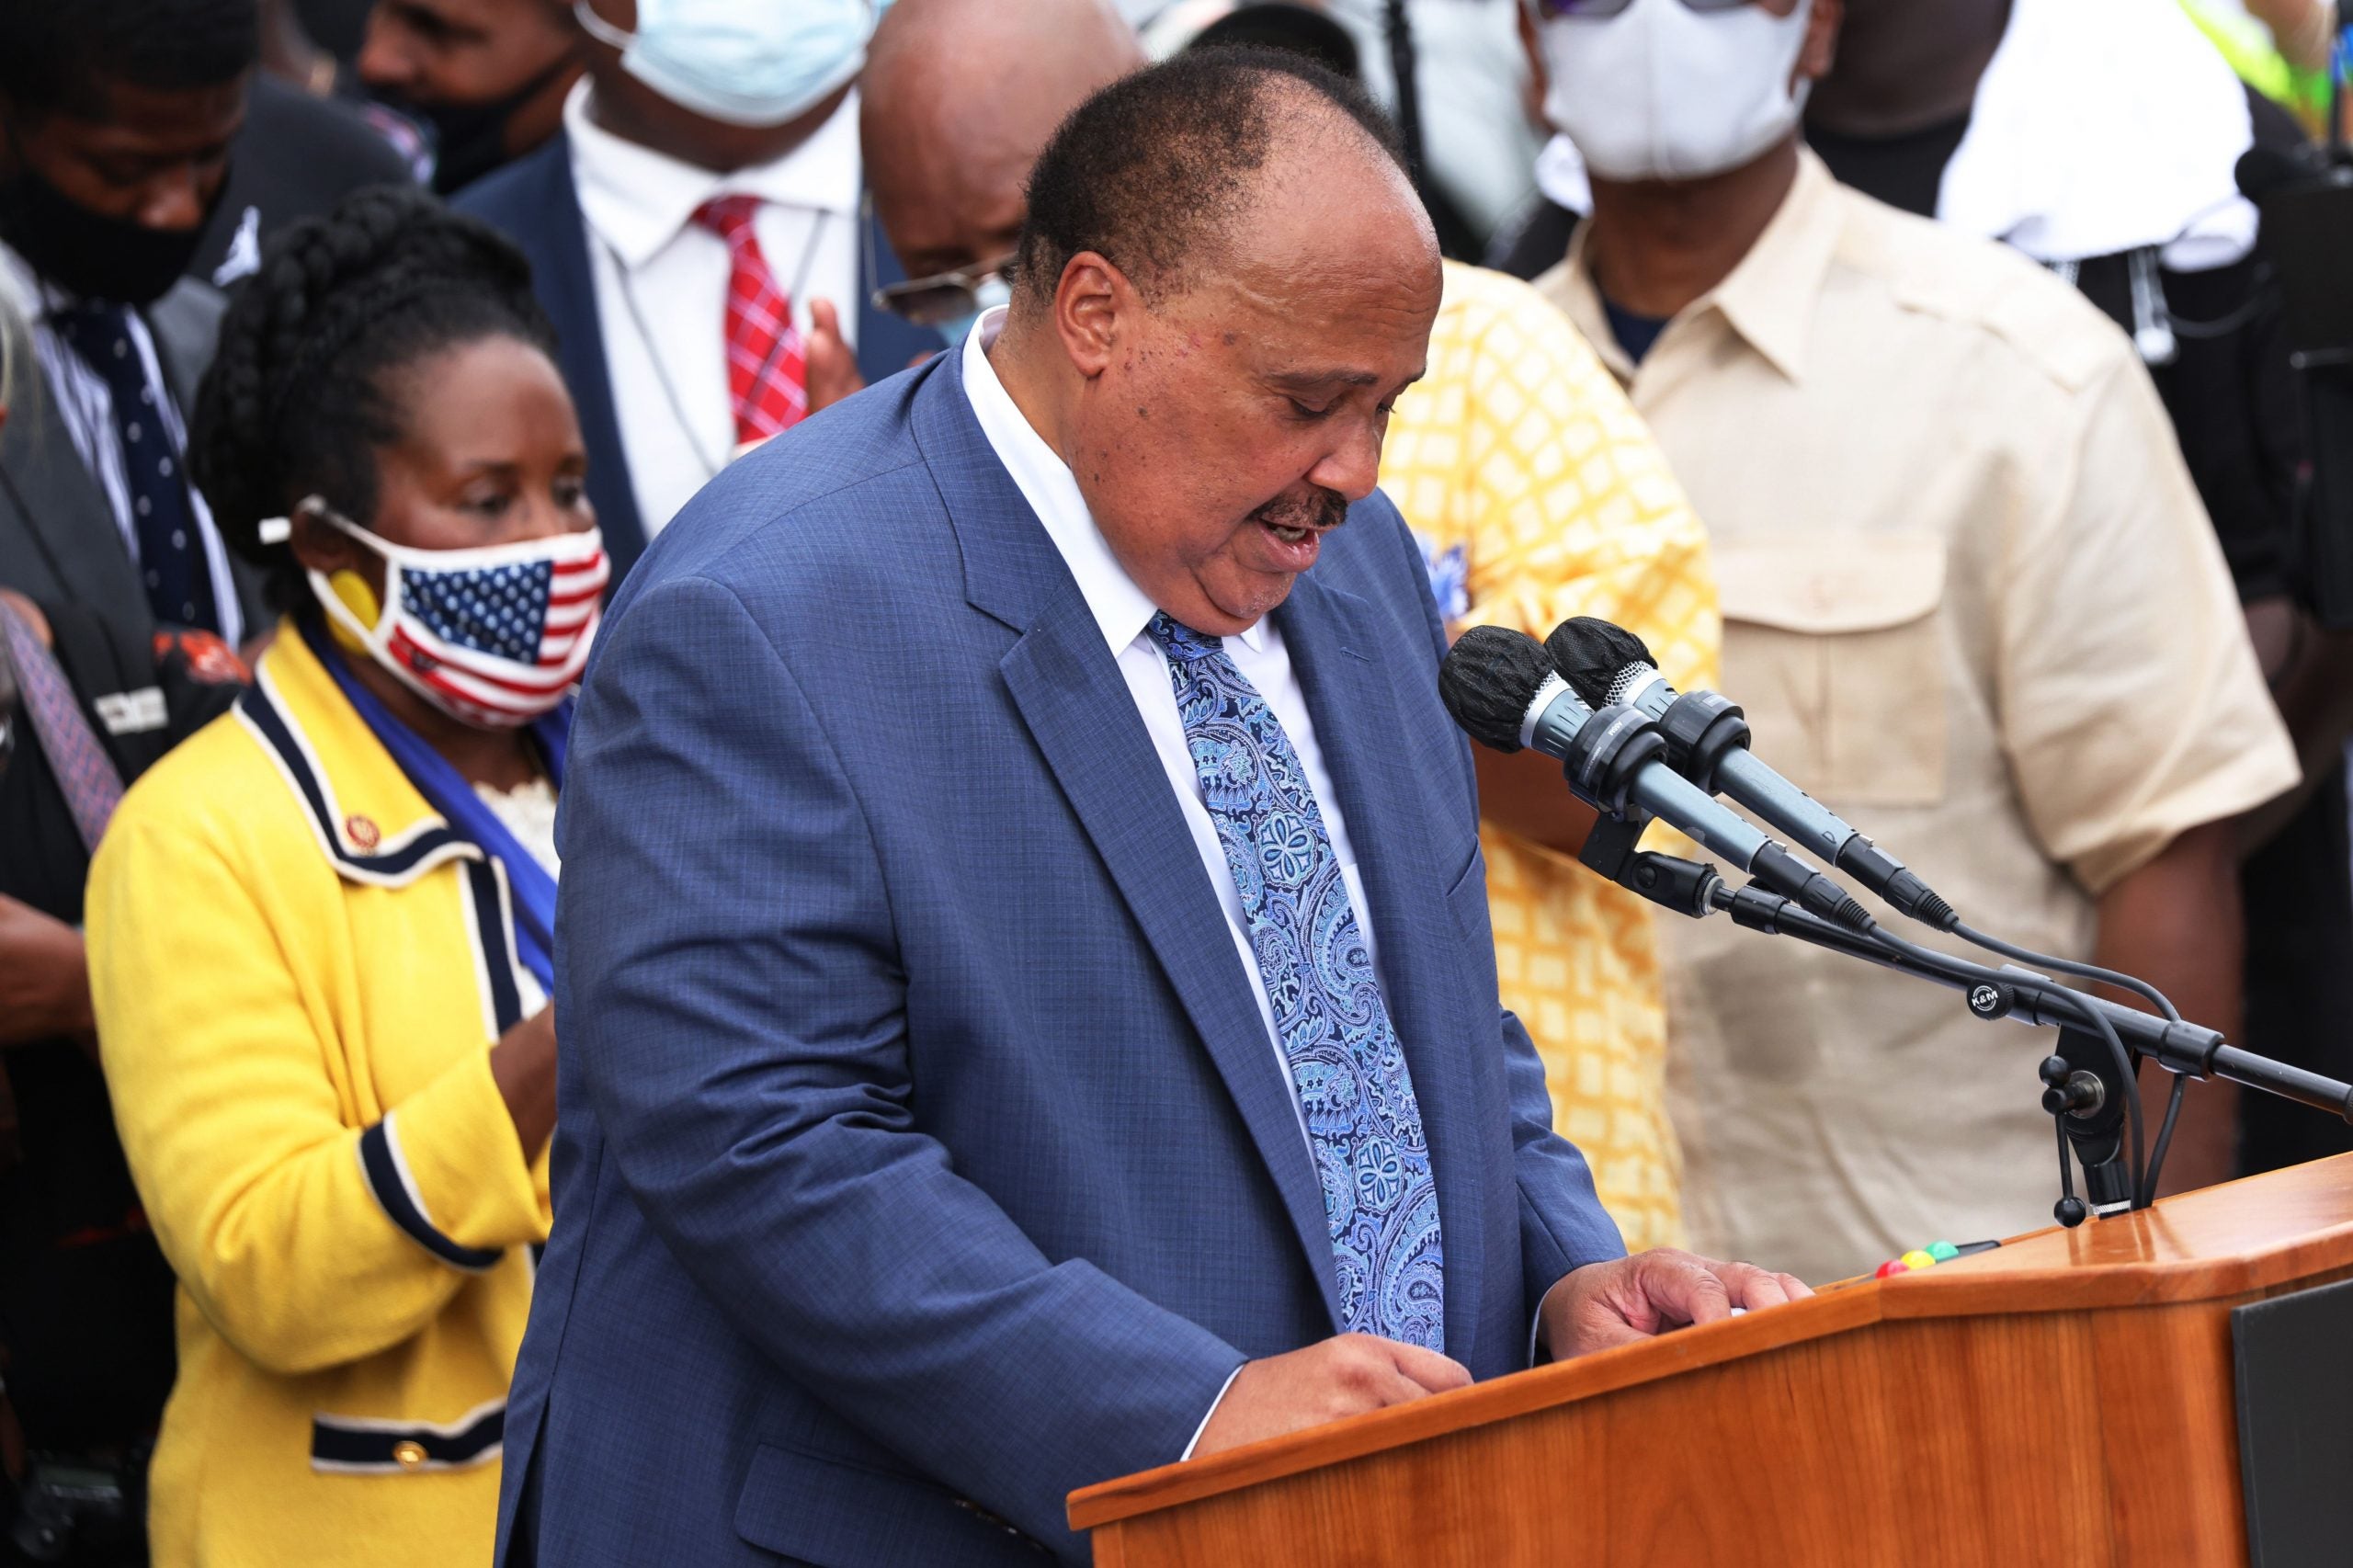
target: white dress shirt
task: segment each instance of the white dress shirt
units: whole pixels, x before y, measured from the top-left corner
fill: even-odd
[[[29,264],[10,247],[0,246],[0,303],[12,300],[29,325],[34,350],[52,405],[87,471],[106,498],[124,546],[134,563],[140,561],[137,531],[120,432],[108,383],[60,336],[50,317],[73,301],[38,278]],[[199,532],[199,557],[210,583],[222,640],[234,648],[246,635],[226,548],[202,494],[192,483],[188,486],[191,515]],[[187,430],[142,312],[128,311],[129,335],[140,359],[148,395],[169,447],[185,462]]]
[[[593,85],[585,79],[573,89],[564,111],[574,176],[585,222],[607,367],[635,497],[649,540],[732,458],[737,445],[725,350],[725,312],[733,259],[723,238],[693,221],[698,207],[722,194],[760,198],[754,232],[804,338],[811,328],[810,300],[825,299],[835,306],[845,340],[854,347],[858,313],[860,164],[856,92],[796,150],[774,163],[720,175],[620,138],[597,123],[591,110]]]

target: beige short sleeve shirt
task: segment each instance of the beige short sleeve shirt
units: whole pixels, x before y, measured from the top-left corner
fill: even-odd
[[[2242,812],[2292,786],[2298,768],[2251,652],[2226,567],[2154,389],[2124,335],[2072,290],[2006,248],[1895,211],[1842,187],[1807,153],[1789,197],[1741,267],[1668,324],[1637,370],[1617,346],[1578,244],[1539,285],[1594,341],[1658,437],[1711,536],[1725,624],[1723,688],[1747,710],[1758,755],[1909,863],[1977,926],[2048,952],[2088,954],[2097,897],[2190,827]],[[1688,1219],[1701,1249],[1758,1257],[1816,1280],[1854,1272],[1930,1239],[1999,1236],[2047,1222],[2058,1171],[2035,1072],[2049,1035],[1971,1018],[1955,994],[1718,920],[1667,926],[1675,1115],[1686,1146]]]

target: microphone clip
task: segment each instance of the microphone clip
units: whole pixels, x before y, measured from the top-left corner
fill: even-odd
[[[1715,866],[1637,849],[1636,845],[1654,818],[1637,807],[1623,814],[1604,814],[1590,831],[1579,854],[1579,861],[1609,880],[1677,914],[1697,920],[1715,912],[1717,892],[1725,885]]]
[[[1563,755],[1564,778],[1574,793],[1612,818],[1641,817],[1646,823],[1649,815],[1631,799],[1637,777],[1645,765],[1665,760],[1668,742],[1646,715],[1629,705],[1615,704],[1597,710],[1581,726]]]

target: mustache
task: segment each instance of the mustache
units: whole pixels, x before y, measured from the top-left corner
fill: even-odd
[[[1319,487],[1305,496],[1278,496],[1251,512],[1250,519],[1274,527],[1302,528],[1328,530],[1344,523],[1349,504],[1343,495]]]

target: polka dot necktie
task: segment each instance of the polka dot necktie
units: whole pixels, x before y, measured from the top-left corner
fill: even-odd
[[[1195,631],[1162,613],[1151,621],[1149,633],[1167,656],[1174,690],[1202,795],[1241,899],[1250,942],[1302,1112],[1335,1250],[1343,1327],[1443,1351],[1443,1250],[1434,1179],[1413,1083],[1319,805],[1279,719],[1222,649],[1222,639]]]
[[[697,209],[694,221],[720,235],[729,247],[732,264],[724,319],[727,360],[738,446],[766,440],[798,422],[807,410],[805,354],[801,335],[792,324],[789,296],[779,284],[760,247],[754,226],[760,199],[739,195],[713,199]]]
[[[142,580],[153,618],[160,623],[220,631],[210,576],[179,454],[167,434],[157,400],[161,393],[149,381],[131,334],[129,310],[118,304],[94,301],[63,310],[54,317],[63,340],[107,384],[123,456]]]

